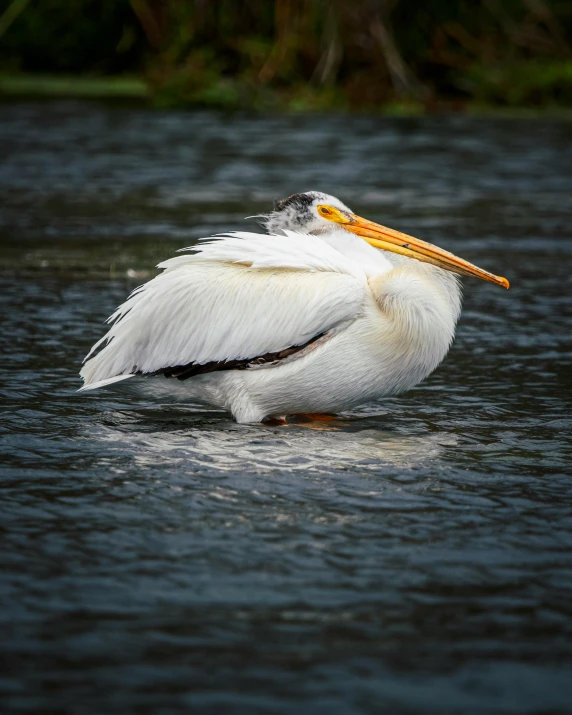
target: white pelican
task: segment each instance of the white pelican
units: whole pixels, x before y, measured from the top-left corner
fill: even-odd
[[[107,321],[112,324],[107,334],[93,346],[80,373],[85,383],[81,390],[91,390],[128,379],[171,378],[193,400],[227,409],[240,424],[303,413],[329,415],[371,400],[408,390],[429,375],[444,358],[452,342],[462,299],[457,274],[474,276],[508,288],[509,282],[428,243],[357,216],[337,198],[313,191],[293,195],[276,204],[274,212],[264,217],[267,234],[236,232],[208,238],[185,250],[193,252],[159,263],[162,273],[134,291]]]

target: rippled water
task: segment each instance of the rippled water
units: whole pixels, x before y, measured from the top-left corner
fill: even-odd
[[[325,117],[267,118],[155,112],[62,102],[3,106],[0,226],[3,288],[2,373],[1,619],[6,703],[11,711],[89,713],[418,713],[565,713],[572,702],[571,316],[569,290],[572,243],[572,124],[454,118],[401,119]],[[331,430],[235,425],[225,413],[110,394],[77,395],[79,361],[102,330],[101,322],[158,261],[202,235],[243,226],[243,216],[267,210],[273,198],[313,188],[336,194],[360,213],[442,245],[512,280],[510,292],[473,280],[465,281],[465,306],[456,341],[445,363],[411,393],[343,414]]]

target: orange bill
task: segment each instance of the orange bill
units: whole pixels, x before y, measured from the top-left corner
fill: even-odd
[[[322,205],[317,207],[319,212],[325,219],[341,224],[344,229],[363,238],[371,245],[375,247],[437,266],[443,269],[463,275],[477,277],[508,289],[510,285],[506,278],[495,275],[464,260],[447,251],[427,242],[368,220],[354,214],[347,213],[328,205]]]

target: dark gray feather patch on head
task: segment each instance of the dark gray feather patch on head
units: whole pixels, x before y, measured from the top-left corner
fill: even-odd
[[[307,193],[294,194],[276,203],[274,214],[279,214],[284,223],[289,229],[294,231],[301,230],[313,219],[313,215],[310,210],[316,196]]]
[[[319,198],[327,196],[315,191],[310,192],[297,193],[280,200],[274,202],[274,211],[266,217],[265,224],[267,230],[271,233],[285,229],[293,231],[302,232],[315,221],[317,217],[314,205]]]

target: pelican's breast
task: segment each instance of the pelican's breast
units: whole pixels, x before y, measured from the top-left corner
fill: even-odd
[[[391,374],[392,392],[408,389],[427,377],[444,359],[453,341],[460,308],[460,291],[458,282],[455,276],[430,266],[416,265],[412,262],[369,280],[369,284],[376,308],[381,315],[372,321],[376,327],[372,340],[380,357],[380,370]]]

